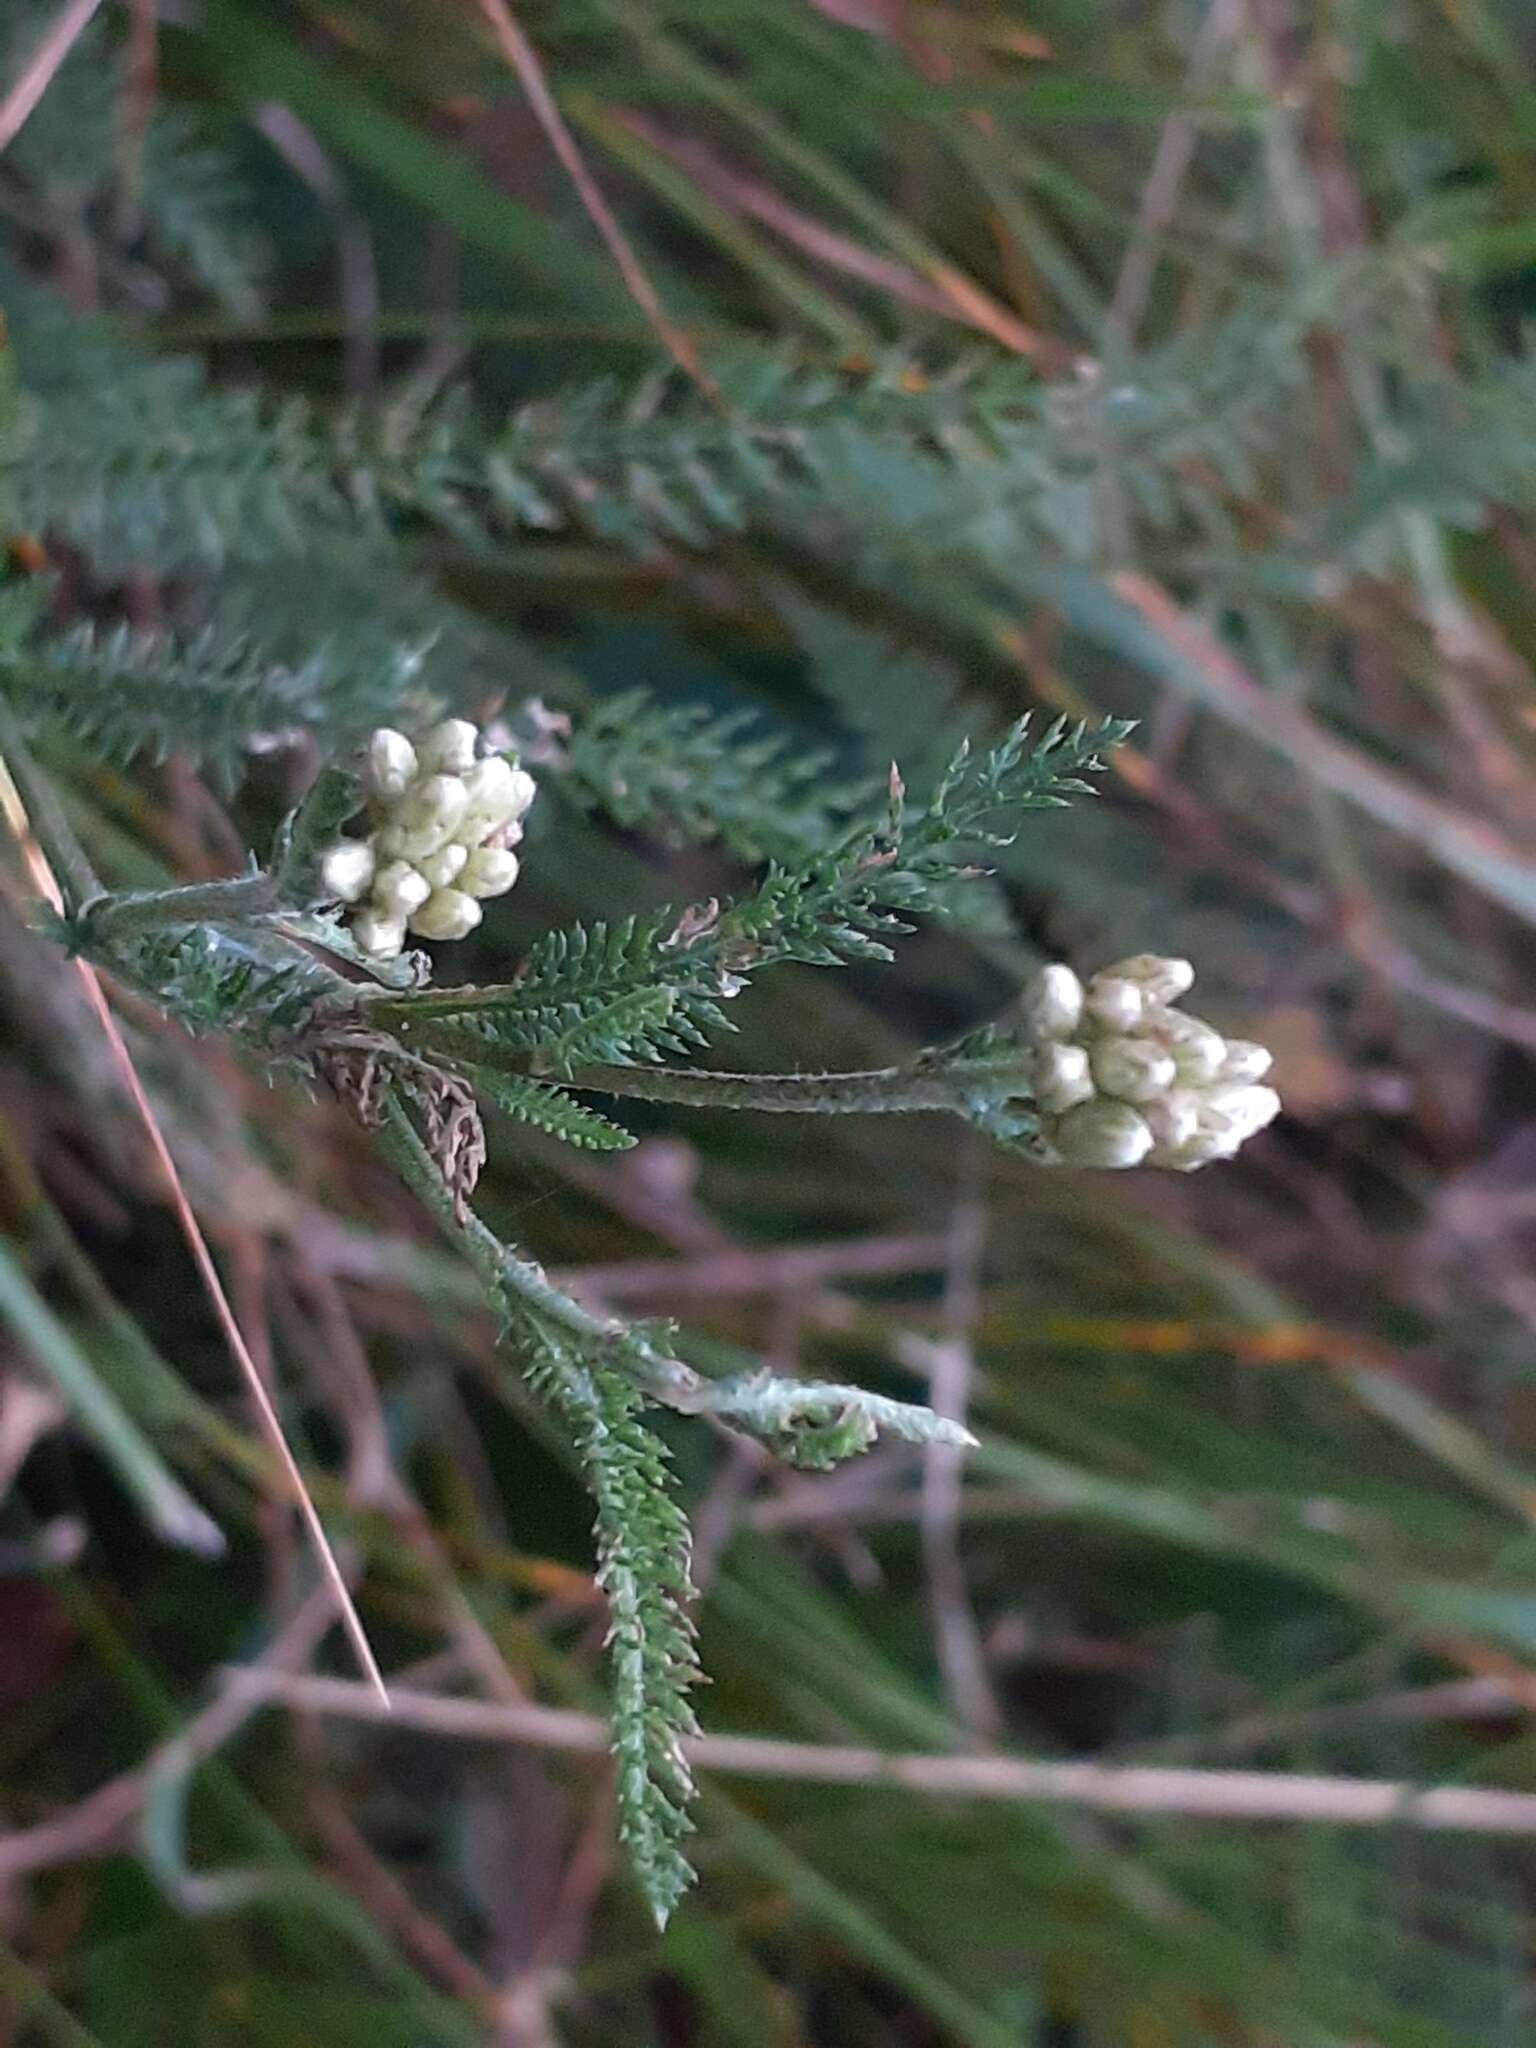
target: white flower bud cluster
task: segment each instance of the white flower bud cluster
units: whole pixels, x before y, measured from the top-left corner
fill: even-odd
[[[435,726],[415,743],[393,728],[376,729],[365,746],[362,772],[371,826],[366,839],[341,839],[321,857],[321,884],[328,897],[356,907],[349,926],[356,945],[375,960],[390,961],[401,953],[408,933],[429,940],[461,940],[482,921],[481,901],[506,893],[518,879],[519,861],[513,849],[524,835],[522,821],[537,792],[533,776],[500,754],[480,755],[480,732],[471,722],[452,718]]]
[[[1025,1032],[1033,1047],[1033,1087],[1044,1137],[1065,1164],[1124,1169],[1144,1164],[1186,1171],[1232,1155],[1280,1111],[1280,1097],[1262,1081],[1272,1061],[1266,1048],[1246,1041],[1225,1039],[1211,1025],[1172,1006],[1193,985],[1194,971],[1187,961],[1143,953],[1115,964],[1083,981],[1066,965],[1046,966],[1031,979],[1021,1000]]]

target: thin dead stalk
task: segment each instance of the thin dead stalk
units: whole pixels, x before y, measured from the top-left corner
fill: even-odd
[[[682,1745],[698,1770],[744,1776],[1026,1804],[1068,1805],[1115,1813],[1180,1816],[1218,1821],[1300,1822],[1517,1836],[1536,1835],[1536,1794],[1464,1786],[1421,1786],[1398,1781],[1307,1775],[1040,1761],[1016,1756],[901,1754],[850,1745],[818,1745],[734,1735],[701,1735]],[[513,1707],[397,1687],[391,1698],[391,1724],[447,1739],[505,1742],[582,1754],[600,1754],[608,1748],[608,1728],[599,1718],[572,1711],[531,1705]],[[243,1702],[264,1702],[364,1721],[384,1721],[387,1710],[358,1682],[247,1667],[227,1671],[224,1685]]]
[[[989,1741],[1000,1735],[1002,1723],[972,1607],[960,1545],[960,1518],[964,1452],[956,1445],[931,1443],[924,1448],[919,1520],[937,1658],[952,1708],[962,1727],[975,1739]],[[944,1306],[947,1332],[939,1341],[921,1344],[932,1408],[939,1417],[965,1424],[974,1370],[972,1335],[980,1308],[978,1277],[984,1249],[987,1223],[980,1156],[975,1144],[967,1144],[962,1152],[961,1185],[952,1214]],[[910,1337],[903,1350],[918,1348]]]
[[[1161,132],[1149,173],[1143,188],[1126,254],[1114,290],[1106,324],[1124,348],[1130,346],[1151,288],[1164,233],[1172,220],[1199,137],[1199,123],[1195,115],[1181,108],[1170,115]],[[1241,11],[1235,0],[1214,0],[1195,38],[1185,79],[1185,92],[1193,95],[1210,83],[1223,51],[1240,27]]]
[[[673,360],[708,395],[717,396],[716,387],[704,369],[689,337],[672,322],[634,249],[609,206],[554,98],[537,52],[505,0],[478,0],[478,5],[506,61],[518,79],[532,111],[609,252],[630,295]]]
[[[102,0],[70,0],[38,45],[0,105],[0,153],[8,147],[41,100],[49,85],[99,8]]]

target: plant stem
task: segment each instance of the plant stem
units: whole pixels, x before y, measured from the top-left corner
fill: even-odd
[[[858,1072],[807,1074],[737,1073],[695,1069],[610,1065],[584,1067],[562,1079],[575,1088],[689,1106],[797,1114],[898,1113],[928,1110],[967,1115],[976,1105],[1029,1094],[1029,1068],[1025,1055],[1014,1053],[991,1059],[960,1060],[930,1068],[894,1067]]]
[[[615,1365],[637,1379],[649,1397],[687,1412],[703,1383],[690,1368],[671,1358],[617,1320],[597,1316],[557,1288],[536,1262],[516,1255],[469,1207],[456,1212],[453,1196],[399,1098],[387,1090],[379,1139],[395,1166],[449,1236],[467,1252],[493,1301],[500,1303],[511,1297],[587,1349],[598,1347],[611,1354]]]
[[[188,885],[171,889],[103,897],[92,907],[86,923],[91,944],[107,949],[148,932],[174,924],[241,923],[277,908],[277,896],[272,877],[265,871],[228,880]]]
[[[492,1301],[500,1307],[513,1297],[536,1319],[551,1324],[585,1351],[600,1350],[605,1360],[632,1379],[647,1398],[685,1414],[715,1416],[758,1438],[790,1437],[818,1423],[863,1417],[870,1443],[881,1428],[912,1442],[942,1441],[968,1447],[975,1441],[966,1430],[911,1404],[889,1400],[850,1386],[790,1380],[766,1372],[713,1382],[653,1345],[642,1332],[592,1313],[555,1286],[536,1262],[518,1256],[469,1208],[456,1209],[453,1195],[397,1094],[386,1089],[379,1139],[391,1160],[450,1238],[465,1248]]]

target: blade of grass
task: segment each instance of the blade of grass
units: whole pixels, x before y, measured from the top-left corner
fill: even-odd
[[[622,116],[584,95],[573,95],[569,103],[572,119],[697,228],[841,351],[869,353],[875,344],[871,332],[845,307],[768,248],[724,205],[678,167],[633,116]]]
[[[778,119],[715,67],[703,62],[663,31],[648,8],[627,0],[622,8],[603,0],[603,10],[617,27],[642,38],[645,55],[654,64],[675,74],[689,90],[740,125],[779,160],[822,191],[949,297],[961,315],[1011,352],[1054,361],[1060,346],[1051,338],[1035,333],[956,267],[900,216],[873,199],[865,188],[822,153],[792,135]]]
[[[225,1539],[216,1525],[173,1476],[157,1452],[96,1372],[68,1329],[36,1292],[8,1246],[0,1241],[0,1314],[29,1356],[55,1386],[142,1509],[153,1528],[166,1540],[207,1556],[221,1554]]]
[[[209,0],[203,11],[207,32],[193,45],[193,53],[216,70],[228,91],[242,104],[274,98],[291,107],[321,140],[373,174],[399,196],[454,229],[469,246],[495,258],[523,283],[559,290],[569,305],[611,313],[624,303],[607,266],[574,243],[561,224],[541,219],[532,209],[502,192],[455,150],[432,139],[335,66],[319,62],[298,42],[288,40],[234,0]]]
[[[1149,579],[1126,570],[1106,580],[1076,570],[1027,571],[1024,579],[1078,629],[1191,698],[1220,719],[1286,756],[1316,781],[1392,831],[1412,841],[1443,866],[1528,923],[1536,923],[1536,867],[1483,822],[1418,789],[1348,745],[1256,683],[1204,627],[1190,618]]]

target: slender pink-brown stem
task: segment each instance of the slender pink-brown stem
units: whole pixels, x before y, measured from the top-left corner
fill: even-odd
[[[102,0],[70,0],[38,45],[0,105],[0,152],[8,146],[37,106],[67,56],[99,8]]]

